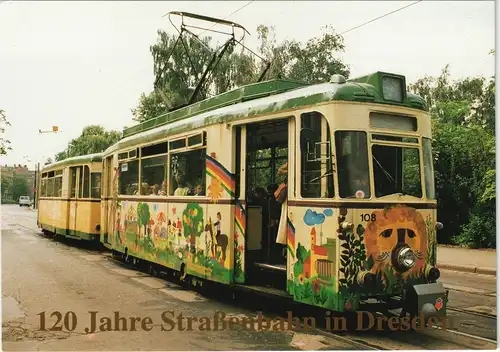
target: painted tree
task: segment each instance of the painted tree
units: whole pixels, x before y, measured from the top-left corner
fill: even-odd
[[[139,229],[144,228],[143,235],[144,239],[148,234],[148,230],[150,219],[150,214],[149,207],[147,203],[139,203],[137,209],[137,218]],[[136,245],[137,243],[137,234],[136,236]],[[139,230],[139,236],[141,231]]]
[[[186,238],[190,238],[191,251],[195,253],[196,247],[196,238],[202,234],[204,228],[203,225],[203,210],[198,204],[194,203],[189,203],[183,212],[182,223],[183,223],[184,235]]]
[[[117,131],[106,131],[101,125],[89,125],[83,129],[80,136],[70,141],[66,149],[56,155],[56,162],[70,157],[103,152],[111,145],[117,142],[121,137],[121,133]]]

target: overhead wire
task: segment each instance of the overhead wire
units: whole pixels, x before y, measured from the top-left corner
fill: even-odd
[[[398,9],[394,10],[390,12],[377,17],[371,20],[356,26],[341,33],[336,36],[340,36],[359,28],[364,26],[377,20],[385,17],[400,11],[409,7],[417,4],[423,1],[424,0],[419,0],[415,2],[404,6]]]
[[[222,20],[226,20],[233,15],[249,5],[255,1],[256,0],[252,0],[247,3],[234,11],[222,19]],[[198,34],[198,36],[199,36],[207,31],[212,29],[213,28],[218,25],[217,23],[210,27],[210,28],[203,31]]]
[[[415,5],[423,1],[424,0],[417,0],[417,1],[394,10],[379,16],[375,18],[356,26],[337,34],[337,36],[341,36],[364,26],[391,15],[398,12]],[[232,12],[223,18],[223,20],[226,20],[233,15],[248,6],[256,0],[251,0],[242,6]],[[199,33],[198,36],[200,36],[204,33],[217,26],[217,23],[211,27]],[[141,70],[134,75],[135,78],[140,72],[141,73],[147,69],[149,69],[149,67]],[[0,0],[0,4],[4,0]]]

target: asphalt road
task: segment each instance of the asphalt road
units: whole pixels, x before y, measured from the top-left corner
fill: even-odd
[[[309,331],[252,331],[237,325],[229,327],[230,317],[256,316],[256,311],[227,294],[201,295],[195,291],[183,289],[170,281],[152,277],[117,263],[109,254],[89,249],[71,242],[62,242],[44,237],[36,226],[36,212],[13,205],[2,205],[0,209],[2,224],[1,242],[2,264],[2,350],[116,350],[291,350],[410,349],[495,349],[497,344],[470,334],[496,341],[496,278],[464,273],[442,272],[442,280],[450,289],[450,300],[453,309],[449,313],[455,332],[430,329],[424,332],[401,333],[397,332],[365,332],[334,334],[314,329]],[[187,317],[208,317],[210,331],[200,331],[200,324],[195,322],[188,328]],[[123,324],[115,331],[115,312],[128,319],[125,332]],[[218,331],[214,326],[214,312],[224,312],[226,319],[218,318]],[[97,331],[92,330],[93,313],[97,316]],[[264,298],[256,296],[252,300],[264,303]],[[135,318],[135,332],[131,325],[130,317]],[[274,313],[264,311],[265,316],[274,317]],[[168,322],[173,314],[176,325]],[[102,316],[111,318],[102,320],[105,324],[100,328]],[[183,317],[181,327],[178,320],[181,313]]]

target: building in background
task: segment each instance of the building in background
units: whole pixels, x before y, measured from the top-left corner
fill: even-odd
[[[27,182],[28,188],[28,192],[26,195],[30,196],[30,198],[33,198],[34,194],[35,170],[29,170],[27,165],[18,165],[14,164],[14,166],[1,165],[0,169],[0,173],[2,180],[2,199],[12,199],[12,188],[14,176],[17,176],[21,178],[25,178]],[[12,185],[3,189],[4,185]]]

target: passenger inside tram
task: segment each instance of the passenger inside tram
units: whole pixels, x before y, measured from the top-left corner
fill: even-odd
[[[199,182],[195,189],[194,194],[196,196],[204,196],[205,194],[205,188],[203,184]]]
[[[187,185],[186,180],[184,175],[180,174],[177,177],[176,182],[177,180],[177,187],[174,193],[174,196],[185,196],[189,195],[190,191],[189,187]]]
[[[166,196],[167,194],[167,181],[165,178],[162,183],[161,187],[158,192],[157,194],[160,195]]]

